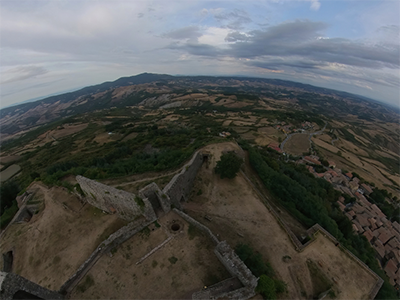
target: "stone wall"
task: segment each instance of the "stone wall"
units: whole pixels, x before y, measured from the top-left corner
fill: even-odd
[[[172,210],[189,223],[203,231],[216,245],[214,252],[220,261],[232,276],[240,281],[243,287],[237,288],[233,290],[217,292],[219,291],[224,283],[222,282],[210,287],[210,289],[206,289],[196,292],[192,295],[192,299],[217,299],[223,297],[230,299],[249,299],[255,295],[255,287],[257,286],[258,280],[252,273],[244,263],[236,254],[232,248],[228,245],[226,241],[219,242],[219,241],[211,231],[210,229],[178,209],[175,208]]]
[[[140,216],[144,216],[146,219],[151,220],[155,218],[155,214],[150,202],[146,199],[140,199],[143,201],[143,205],[141,206],[136,202],[134,194],[108,186],[93,180],[91,180],[82,176],[77,176],[76,178],[81,188],[86,195],[86,199],[88,203],[98,208],[111,214],[116,212],[120,218],[130,221]]]
[[[181,200],[187,201],[188,197],[193,185],[193,183],[198,171],[201,166],[203,162],[203,157],[200,152],[196,152],[190,161],[185,165],[181,171],[173,177],[171,181],[167,184],[163,190],[163,193],[169,196],[171,203],[177,208],[181,209]]]
[[[0,286],[1,294],[0,298],[3,300],[19,299],[17,298],[18,294],[15,293],[22,293],[23,298],[18,298],[20,299],[36,299],[32,297],[36,297],[42,299],[63,299],[62,295],[56,292],[51,291],[36,284],[16,274],[3,272],[0,272]],[[13,298],[15,294],[16,298]]]
[[[220,242],[217,238],[211,231],[209,228],[202,224],[183,212],[175,208],[172,210],[175,212],[190,224],[198,228],[202,231],[213,241],[215,245],[218,245]]]
[[[171,208],[171,203],[170,199],[168,195],[164,194],[155,182],[153,182],[145,187],[139,191],[139,195],[142,199],[147,198],[152,204],[152,201],[157,201],[160,205],[162,209],[165,213],[169,212]]]
[[[121,228],[112,234],[98,246],[95,250],[90,256],[78,269],[63,285],[60,289],[60,293],[65,294],[63,295],[69,294],[72,290],[80,281],[103,254],[110,251],[113,248],[118,246],[139,232],[152,223],[157,219],[155,218],[152,220],[143,222],[143,220],[136,220]]]
[[[270,205],[268,201],[258,189],[254,185],[251,181],[246,175],[243,171],[241,171],[246,180],[251,184],[253,188],[263,201],[263,202],[276,219],[281,226],[286,232],[294,245],[296,250],[300,252],[313,243],[316,239],[315,235],[319,232],[323,234],[330,239],[333,243],[339,247],[348,255],[358,263],[363,268],[375,278],[377,279],[376,283],[368,296],[368,299],[374,299],[382,286],[384,281],[364,263],[350,251],[339,243],[336,238],[331,235],[331,234],[318,224],[313,225],[312,227],[307,230],[307,233],[311,239],[307,243],[303,244],[301,242],[286,223],[282,220],[280,216]]]

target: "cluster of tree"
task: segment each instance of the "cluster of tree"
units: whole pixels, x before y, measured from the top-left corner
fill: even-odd
[[[285,206],[287,210],[305,225],[309,227],[316,223],[318,223],[339,240],[343,245],[357,256],[381,277],[387,279],[387,277],[379,266],[375,257],[375,252],[366,238],[353,232],[351,223],[340,210],[336,202],[340,194],[338,191],[334,190],[331,184],[324,180],[319,178],[315,178],[303,165],[297,165],[290,163],[286,163],[271,158],[266,153],[248,146],[250,163],[258,173],[264,184],[272,193],[277,200]],[[391,299],[396,297],[396,293],[394,289],[386,280],[378,295],[378,299]]]
[[[392,199],[392,194],[387,192],[387,190],[376,188],[374,188],[373,192],[368,196],[368,200],[372,203],[376,204],[381,210],[392,222],[396,221],[400,223],[400,208],[397,206],[395,207],[390,203],[386,201],[386,198],[391,199]]]
[[[220,175],[220,178],[223,179],[225,178],[232,179],[236,176],[244,160],[239,157],[233,152],[229,152],[221,155],[220,159],[217,163],[215,169],[215,173]]]
[[[287,291],[286,283],[276,278],[275,273],[271,265],[267,262],[265,262],[262,256],[259,252],[254,251],[254,249],[247,244],[239,243],[235,248],[235,252],[256,277],[259,277],[258,285],[257,286],[256,291],[262,295],[264,299],[277,299],[277,294],[283,293]]]
[[[20,191],[20,187],[18,183],[13,180],[9,180],[9,181],[2,183],[0,189],[0,228],[3,229],[11,220],[17,211],[18,209],[17,203],[15,199]]]

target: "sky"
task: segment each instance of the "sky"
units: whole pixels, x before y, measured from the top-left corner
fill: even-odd
[[[145,72],[176,75],[230,75],[285,79],[355,93],[400,107],[400,1],[374,0],[287,0],[198,1],[194,0],[176,1],[137,1],[58,0],[44,1],[0,0],[0,108],[31,99],[72,90]]]

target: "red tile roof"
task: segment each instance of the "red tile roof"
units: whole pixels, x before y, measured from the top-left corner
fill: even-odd
[[[373,238],[374,237],[370,229],[367,229],[363,234],[367,239],[370,243]]]
[[[353,177],[352,173],[348,172],[349,173],[345,173],[346,176],[351,179]]]

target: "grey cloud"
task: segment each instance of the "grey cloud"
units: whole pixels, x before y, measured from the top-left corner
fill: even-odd
[[[18,81],[24,80],[29,78],[37,76],[42,75],[48,72],[45,68],[37,66],[23,66],[19,67],[16,67],[7,71],[3,72],[2,77],[3,79],[1,83],[3,84]]]
[[[323,66],[324,66],[328,65],[324,62],[307,61],[302,59],[296,58],[298,59],[267,59],[263,61],[259,61],[259,60],[247,62],[246,64],[250,66],[254,66],[262,68],[269,69],[278,70],[278,69],[283,67],[284,66],[296,68],[307,69],[317,69]]]
[[[314,62],[313,68],[322,62],[327,63],[337,63],[352,66],[378,69],[387,68],[395,69],[399,67],[400,63],[400,50],[399,45],[394,44],[389,47],[382,45],[370,45],[359,42],[341,38],[321,38],[322,33],[328,26],[321,22],[301,21],[297,21],[285,23],[275,26],[270,27],[265,30],[259,30],[248,32],[247,35],[236,31],[228,34],[225,40],[232,43],[227,49],[221,50],[213,46],[186,44],[179,48],[185,50],[194,55],[210,56],[219,55],[241,58],[252,59],[259,59],[268,56],[281,58],[298,56],[306,60]],[[306,65],[299,65],[299,67],[305,68]]]
[[[182,50],[194,55],[202,56],[215,57],[219,56],[222,52],[216,47],[205,44],[193,43],[187,43],[183,45],[178,44],[177,42],[166,47],[166,49],[177,50]]]
[[[241,29],[243,24],[246,24],[252,22],[252,20],[247,12],[241,9],[236,9],[228,13],[223,13],[215,15],[214,18],[218,21],[225,23],[227,23],[223,26],[230,29]]]
[[[199,28],[196,26],[189,26],[174,30],[167,33],[163,34],[163,37],[174,39],[181,39],[179,40],[186,39],[196,39],[202,35],[200,32]]]
[[[248,37],[244,34],[241,33],[237,31],[229,33],[228,34],[225,39],[225,41],[230,42],[247,41],[248,39]]]
[[[138,13],[137,16],[137,18],[141,18],[145,15],[142,13]]]

